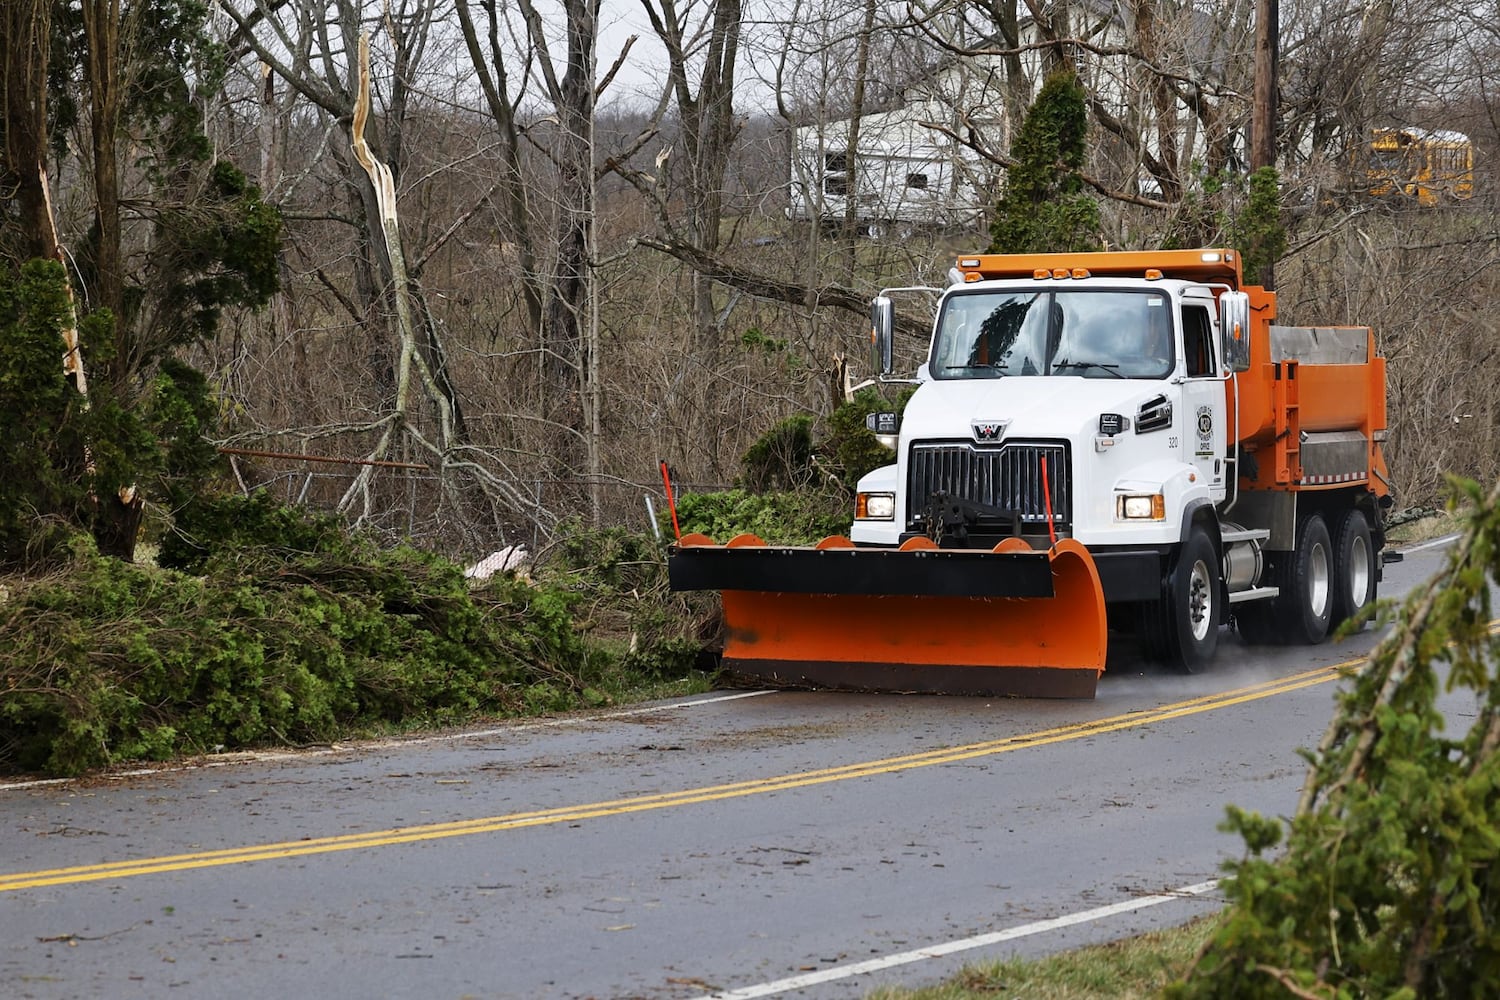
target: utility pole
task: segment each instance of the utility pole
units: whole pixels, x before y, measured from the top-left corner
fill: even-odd
[[[1250,151],[1250,172],[1264,167],[1277,167],[1276,144],[1278,91],[1277,84],[1279,37],[1279,0],[1256,0],[1255,72],[1252,117],[1252,147]],[[1267,262],[1260,277],[1261,284],[1268,290],[1274,289],[1274,263]]]

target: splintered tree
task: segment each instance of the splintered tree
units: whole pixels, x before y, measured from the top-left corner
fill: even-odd
[[[1072,70],[1063,70],[1050,75],[1023,121],[1011,150],[1013,165],[1009,170],[1004,191],[996,206],[990,251],[997,253],[1057,252],[1101,249],[1098,203],[1084,192],[1079,172],[1086,156],[1087,117],[1084,91]]]

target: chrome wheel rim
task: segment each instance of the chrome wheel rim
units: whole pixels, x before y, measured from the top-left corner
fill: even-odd
[[[1201,642],[1206,639],[1213,625],[1213,589],[1211,576],[1207,562],[1198,559],[1193,564],[1188,583],[1188,620],[1191,633],[1196,642]]]
[[[1369,590],[1372,568],[1369,547],[1364,537],[1356,537],[1349,553],[1349,608],[1355,612],[1364,606]]]
[[[1308,587],[1309,609],[1315,617],[1321,618],[1327,613],[1330,594],[1330,570],[1328,552],[1324,546],[1316,545],[1310,553],[1308,572]]]

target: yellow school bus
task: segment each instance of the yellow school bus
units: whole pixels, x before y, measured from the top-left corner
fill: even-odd
[[[1445,201],[1468,199],[1473,195],[1473,146],[1468,136],[1458,131],[1409,128],[1381,128],[1374,131],[1370,147],[1368,174],[1371,194],[1377,196],[1403,196],[1416,199],[1419,204],[1429,206]]]

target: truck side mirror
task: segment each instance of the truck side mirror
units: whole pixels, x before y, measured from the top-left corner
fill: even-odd
[[[893,369],[894,304],[892,298],[882,295],[874,298],[871,303],[871,326],[872,366],[880,377],[889,377]]]
[[[1223,291],[1219,298],[1221,354],[1229,368],[1236,372],[1246,371],[1250,366],[1251,328],[1249,295],[1241,291]]]

